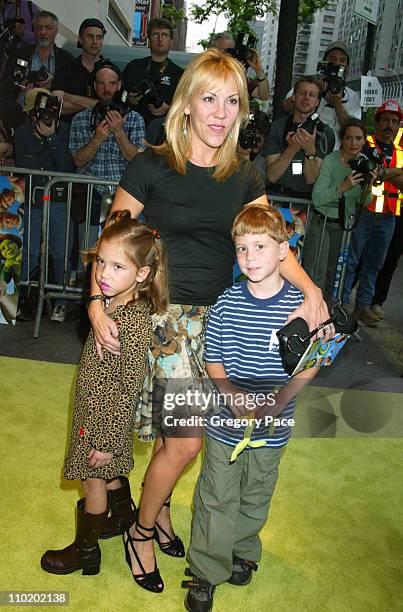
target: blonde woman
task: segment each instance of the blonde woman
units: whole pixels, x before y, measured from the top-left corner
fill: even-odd
[[[234,253],[231,237],[231,228],[234,218],[244,205],[253,202],[267,204],[264,186],[254,166],[248,161],[241,161],[237,153],[237,144],[240,127],[246,123],[249,109],[245,70],[238,61],[216,49],[210,49],[196,58],[186,69],[178,85],[166,122],[166,142],[137,156],[128,165],[115,196],[112,210],[129,209],[134,218],[143,212],[148,222],[159,232],[167,247],[171,306],[166,316],[154,320],[153,362],[154,386],[147,385],[150,406],[143,405],[143,419],[148,416],[148,429],[141,429],[140,434],[152,436],[151,422],[158,435],[154,455],[147,469],[137,522],[124,535],[127,559],[137,584],[151,591],[162,592],[163,583],[156,566],[153,544],[154,537],[164,553],[178,557],[184,556],[183,544],[171,529],[169,501],[171,493],[184,468],[199,454],[202,442],[200,429],[172,427],[172,419],[167,419],[162,405],[167,384],[190,373],[197,378],[203,375],[203,333],[209,309],[221,292],[232,284]],[[327,313],[321,294],[290,254],[280,268],[286,278],[304,292],[306,300],[294,315],[304,317],[312,327],[320,320],[325,320]],[[103,348],[119,355],[116,325],[103,314],[98,300],[91,302],[89,312],[101,357]],[[91,294],[101,293],[94,280]],[[191,415],[193,407],[189,406],[181,414]]]

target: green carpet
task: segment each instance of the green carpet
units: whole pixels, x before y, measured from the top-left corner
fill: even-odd
[[[399,611],[403,610],[402,481],[402,439],[377,437],[296,438],[290,443],[282,461],[280,478],[273,501],[269,522],[262,534],[264,555],[252,583],[246,587],[236,587],[226,584],[216,589],[214,612],[262,611],[289,612]],[[0,590],[49,591],[68,591],[70,596],[69,610],[87,611],[160,610],[167,612],[183,610],[184,591],[180,587],[186,561],[168,557],[158,552],[158,562],[166,587],[162,595],[149,594],[134,583],[124,560],[122,544],[119,538],[102,542],[102,572],[96,577],[84,577],[79,573],[66,576],[52,576],[41,570],[39,560],[45,549],[65,546],[72,541],[74,530],[74,510],[79,491],[75,485],[62,480],[61,471],[66,443],[75,366],[0,357],[3,402],[2,417],[1,473],[2,487],[2,547],[0,581]],[[181,479],[175,492],[173,508],[174,526],[187,545],[189,540],[191,496],[199,466],[198,461]],[[137,502],[140,483],[151,452],[150,445],[136,444],[136,466],[131,475],[133,493]],[[312,402],[311,388],[300,398],[298,415],[303,421]],[[382,400],[386,407],[390,399],[385,392]]]

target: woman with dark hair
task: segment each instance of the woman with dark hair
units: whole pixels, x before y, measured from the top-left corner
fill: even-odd
[[[229,55],[215,49],[211,49],[196,57],[186,69],[178,85],[166,120],[166,140],[161,146],[153,147],[138,155],[128,165],[115,196],[112,210],[129,209],[134,218],[143,213],[149,223],[159,232],[167,247],[171,306],[166,315],[154,319],[152,378],[155,385],[148,385],[142,409],[149,422],[139,433],[145,436],[158,435],[154,455],[147,469],[137,522],[124,534],[126,557],[135,579],[142,587],[154,592],[163,591],[163,582],[157,571],[152,539],[156,539],[163,553],[176,557],[184,557],[183,543],[173,532],[170,520],[170,497],[175,484],[185,468],[199,453],[202,442],[200,429],[179,430],[164,422],[164,396],[167,385],[177,382],[177,388],[191,377],[203,378],[203,344],[205,324],[210,308],[223,290],[231,285],[234,253],[231,237],[231,226],[236,215],[244,205],[252,202],[267,204],[264,186],[256,170],[249,161],[241,161],[237,152],[239,129],[246,123],[249,109],[245,72],[241,64]],[[290,254],[281,269],[286,278],[304,292],[307,299],[294,315],[304,317],[311,327],[326,319],[327,309],[318,290]],[[95,298],[90,304],[89,313],[98,343],[100,357],[104,348],[119,355],[116,325],[104,314]],[[92,295],[100,294],[100,290],[93,279]],[[184,408],[187,416],[192,414],[192,406]]]
[[[350,161],[359,157],[366,141],[367,130],[365,124],[361,120],[350,117],[342,124],[339,134],[341,141],[340,149],[329,154],[324,159],[312,193],[313,211],[304,241],[303,260],[303,266],[319,288],[324,292],[325,299],[332,300],[337,261],[340,251],[343,232],[343,217],[340,218],[341,202],[344,201],[347,219],[348,213],[354,211],[360,199],[364,185],[364,176],[351,168]],[[369,191],[366,201],[367,206],[371,200],[371,195]]]

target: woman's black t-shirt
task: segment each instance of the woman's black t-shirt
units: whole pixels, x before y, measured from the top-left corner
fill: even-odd
[[[120,182],[122,188],[144,205],[144,215],[148,223],[159,232],[167,247],[170,297],[172,303],[199,305],[212,305],[224,290],[232,284],[232,269],[234,261],[234,249],[231,237],[231,228],[235,217],[243,205],[256,199],[265,194],[265,189],[261,178],[253,165],[248,161],[242,163],[240,169],[222,183],[212,179],[213,168],[198,167],[188,161],[186,175],[180,175],[169,166],[165,157],[149,149],[134,157],[127,167]]]

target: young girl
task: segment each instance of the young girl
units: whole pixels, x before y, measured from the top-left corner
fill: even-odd
[[[151,337],[151,313],[163,313],[168,303],[165,248],[156,231],[139,221],[130,219],[129,211],[120,211],[111,216],[111,223],[104,231],[95,249],[87,254],[87,259],[96,261],[96,280],[103,294],[92,296],[89,300],[102,299],[106,313],[118,324],[121,347],[120,357],[106,352],[101,361],[97,355],[94,336],[91,330],[82,354],[77,379],[73,419],[69,450],[65,465],[64,474],[67,479],[81,479],[85,495],[77,504],[77,529],[75,541],[64,550],[48,550],[41,559],[41,567],[50,573],[66,574],[79,570],[84,574],[95,574],[99,573],[101,556],[97,539],[122,533],[133,521],[134,512],[127,479],[119,474],[130,472],[133,466],[133,408],[144,379],[146,359]],[[113,517],[107,518],[109,506]]]

